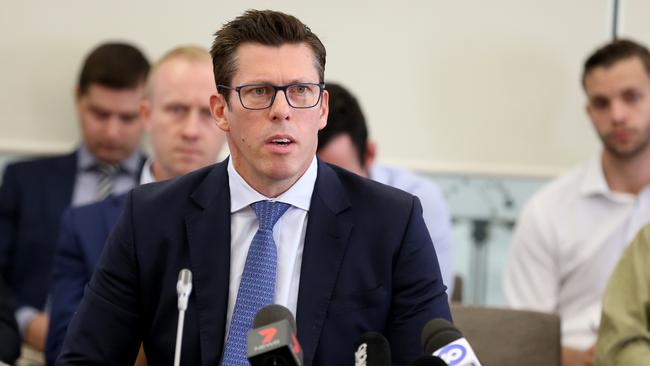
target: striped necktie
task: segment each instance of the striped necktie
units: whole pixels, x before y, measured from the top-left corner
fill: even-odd
[[[114,180],[115,176],[119,169],[119,165],[102,164],[98,164],[97,169],[99,172],[99,178],[97,187],[96,200],[100,201],[103,200],[111,194],[113,187]]]
[[[249,248],[232,316],[222,362],[223,366],[249,366],[246,351],[246,334],[251,328],[255,314],[264,306],[273,303],[275,291],[277,259],[277,249],[273,237],[273,227],[281,216],[286,212],[290,205],[285,203],[269,201],[259,201],[251,205],[257,216],[259,223],[259,228],[254,237]]]

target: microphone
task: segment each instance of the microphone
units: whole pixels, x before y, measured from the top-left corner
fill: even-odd
[[[385,337],[381,334],[376,332],[367,332],[360,336],[355,343],[355,366],[391,366],[391,353],[389,344]]]
[[[434,356],[429,355],[425,356],[422,356],[415,361],[412,365],[413,366],[448,366],[441,358]]]
[[[192,290],[192,272],[188,269],[182,269],[179,273],[179,275],[176,290],[177,288],[178,300],[178,307],[179,311],[185,311],[187,308],[189,297]]]
[[[441,358],[448,366],[482,366],[475,354],[469,343],[455,326],[445,319],[440,318],[429,321],[425,326],[422,332],[421,343],[426,354],[432,355]]]
[[[177,327],[176,343],[174,359],[174,366],[179,366],[180,362],[181,349],[183,333],[185,312],[187,308],[190,294],[192,290],[192,272],[188,269],[182,269],[179,273],[177,285],[176,287],[178,296],[178,305],[179,315]]]
[[[295,320],[290,310],[283,306],[276,304],[272,304],[266,306],[259,310],[254,319],[253,324],[253,328],[247,334],[247,356],[251,366],[265,366],[269,365],[280,366],[303,366],[303,356],[301,347],[296,336],[296,325]]]

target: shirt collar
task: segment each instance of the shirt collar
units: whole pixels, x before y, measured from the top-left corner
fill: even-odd
[[[151,183],[156,181],[155,177],[153,176],[152,167],[152,161],[149,157],[145,162],[140,176],[140,185]]]
[[[88,150],[85,144],[81,144],[81,145],[78,149],[78,155],[77,166],[79,171],[86,171],[93,168],[97,165],[97,160]],[[142,152],[138,149],[130,156],[124,160],[120,164],[120,171],[126,172],[127,174],[136,176],[140,163],[143,156]]]
[[[96,160],[90,153],[87,149],[83,143],[78,149],[77,155],[78,157],[77,162],[77,166],[80,171],[85,171],[90,169],[96,164]]]
[[[237,212],[255,202],[267,200],[277,201],[289,204],[302,210],[309,211],[313,191],[317,175],[317,160],[315,155],[310,165],[303,175],[286,192],[275,198],[269,198],[254,190],[239,174],[235,169],[231,157],[228,161],[228,175],[231,198],[231,213]]]
[[[599,195],[607,198],[613,201],[620,202],[627,202],[635,199],[636,196],[632,194],[624,192],[616,192],[611,190],[607,182],[603,168],[602,160],[600,156],[599,156],[588,161],[585,166],[582,181],[580,185],[580,193],[585,196],[594,196]]]
[[[134,176],[138,173],[138,169],[143,157],[142,153],[138,148],[133,154],[123,161],[120,164],[123,170],[126,170],[129,174]]]
[[[590,195],[601,194],[606,195],[611,192],[606,180],[603,169],[601,159],[599,158],[593,158],[586,163],[583,177],[580,188],[580,192],[584,195]]]

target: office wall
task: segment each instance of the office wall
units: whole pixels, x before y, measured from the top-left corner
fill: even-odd
[[[343,82],[359,95],[371,125],[371,133],[379,144],[380,160],[428,171],[551,176],[596,153],[599,144],[584,113],[584,99],[579,84],[581,64],[586,54],[609,38],[611,0],[539,1],[528,0],[456,1],[430,0],[398,2],[378,1],[342,1],[302,2],[286,0],[229,2],[201,0],[180,2],[151,0],[135,1],[122,0],[100,1],[65,0],[50,2],[28,0],[20,2],[6,2],[0,15],[0,111],[0,151],[7,153],[42,153],[63,151],[74,146],[78,138],[73,96],[75,81],[82,58],[97,42],[116,39],[133,41],[153,60],[175,45],[189,43],[209,46],[214,30],[248,8],[273,8],[297,15],[321,37],[328,50],[326,79]],[[647,41],[650,29],[643,17],[650,8],[643,0],[624,1],[623,32]]]

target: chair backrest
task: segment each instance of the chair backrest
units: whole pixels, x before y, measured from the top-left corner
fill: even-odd
[[[472,347],[483,366],[559,366],[561,361],[560,324],[560,319],[558,315],[528,311],[452,304],[451,309],[455,326],[461,331]]]
[[[463,277],[459,274],[455,274],[454,276],[453,291],[451,295],[451,302],[462,303],[463,299],[464,283]]]

